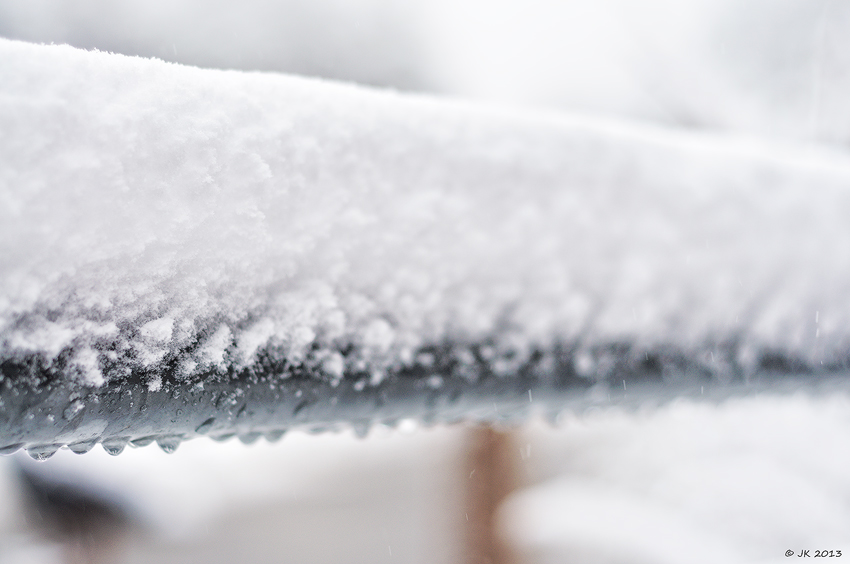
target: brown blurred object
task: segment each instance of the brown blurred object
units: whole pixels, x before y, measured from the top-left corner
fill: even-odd
[[[27,506],[27,520],[30,525],[41,532],[46,538],[60,543],[63,548],[63,561],[69,564],[106,564],[123,560],[130,521],[118,505],[82,489],[66,485],[50,483],[21,468],[20,474],[29,502]]]
[[[510,546],[499,537],[496,525],[496,513],[503,499],[517,487],[518,481],[513,434],[510,430],[497,429],[489,426],[477,426],[469,431],[466,465],[464,470],[468,477],[466,491],[465,508],[467,524],[465,535],[465,562],[469,564],[517,564],[519,560]]]

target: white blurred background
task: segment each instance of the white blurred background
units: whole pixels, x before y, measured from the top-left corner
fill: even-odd
[[[700,127],[796,140],[846,144],[850,139],[850,3],[839,0],[468,0],[81,0],[1,0],[0,5],[0,36],[150,57],[204,67],[280,71],[488,101],[646,119],[682,127]]]
[[[409,421],[396,430],[377,428],[364,440],[347,433],[315,436],[295,433],[272,445],[193,441],[168,456],[153,446],[110,457],[100,450],[78,457],[65,450],[43,464],[22,455],[0,459],[0,563],[127,562],[279,562],[322,563],[593,562],[617,564],[785,561],[785,550],[850,550],[850,400],[845,396],[801,396],[743,398],[718,405],[680,402],[657,409],[627,413],[614,410],[566,416],[553,428],[533,418],[525,427],[496,435],[462,426],[424,429]],[[206,67],[288,72],[500,104],[594,114],[610,119],[651,121],[670,128],[709,129],[731,136],[768,137],[802,150],[815,143],[847,150],[850,131],[850,3],[839,0],[273,0],[113,0],[0,0],[0,36],[36,42],[61,43]],[[481,526],[504,545],[502,552],[480,554]],[[481,501],[483,488],[494,488],[492,507]]]

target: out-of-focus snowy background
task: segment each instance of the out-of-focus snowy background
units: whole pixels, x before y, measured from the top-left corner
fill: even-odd
[[[738,131],[750,134],[844,144],[850,141],[850,111],[846,103],[850,88],[850,4],[836,0],[652,0],[524,0],[249,0],[237,3],[220,0],[120,0],[3,0],[0,4],[0,36],[143,56],[204,67],[280,71],[495,102],[609,114],[656,121],[676,126]]]
[[[652,121],[672,128],[707,129],[730,135],[777,138],[802,151],[812,144],[828,144],[845,151],[850,135],[850,4],[836,0],[525,0],[284,0],[208,1],[0,0],[0,36],[36,42],[61,43],[206,67],[289,72],[495,103],[605,115],[616,119]],[[21,454],[0,460],[0,563],[111,562],[473,562],[463,532],[470,527],[467,494],[477,474],[469,469],[470,431],[464,427],[423,429],[410,422],[395,430],[377,428],[363,441],[349,434],[314,436],[294,433],[275,445],[191,441],[169,457],[152,446],[111,457],[99,450],[80,457],[63,450],[46,463],[35,463]],[[766,396],[712,404],[679,403],[639,412],[601,411],[565,416],[552,428],[535,419],[507,436],[515,490],[498,509],[498,529],[517,562],[677,563],[682,562],[779,562],[787,550],[841,549],[850,558],[850,402],[844,396]]]

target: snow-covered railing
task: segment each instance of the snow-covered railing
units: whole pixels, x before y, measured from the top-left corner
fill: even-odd
[[[174,449],[181,439],[202,434],[274,438],[293,425],[319,429],[412,417],[443,420],[511,418],[536,405],[548,411],[636,394],[641,389],[711,392],[792,375],[813,381],[843,372],[850,355],[850,154],[829,148],[773,145],[757,141],[556,114],[527,113],[274,74],[213,71],[103,53],[0,40],[0,451],[48,456],[63,444],[81,453],[98,442],[117,454],[129,440]]]

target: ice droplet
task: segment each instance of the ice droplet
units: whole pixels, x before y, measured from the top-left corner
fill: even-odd
[[[257,441],[257,440],[261,435],[261,433],[255,432],[250,433],[242,434],[238,436],[239,440],[244,444],[248,445],[252,444]]]
[[[23,445],[23,443],[14,443],[16,444],[7,445],[3,447],[0,447],[0,455],[8,455],[12,454],[20,449]]]
[[[355,434],[358,438],[365,438],[368,434],[371,426],[369,421],[355,421],[350,424]]]
[[[29,455],[34,459],[38,461],[42,461],[46,460],[55,454],[62,445],[56,444],[50,444],[46,445],[39,445],[28,447],[26,450]]]
[[[68,445],[69,450],[70,450],[76,454],[84,454],[90,451],[97,443],[97,439],[90,439],[92,440],[83,441],[75,443]]]
[[[267,431],[264,436],[269,443],[274,443],[280,440],[286,432],[285,428],[279,430]]]
[[[134,447],[144,447],[149,445],[155,440],[155,436],[147,436],[132,440],[130,444]]]
[[[206,434],[211,428],[215,422],[215,418],[211,417],[206,420],[199,425],[195,430],[196,433],[201,434]]]
[[[128,443],[130,441],[125,437],[114,437],[103,441],[101,443],[104,450],[109,454],[113,456],[116,456],[122,452]]]
[[[176,451],[180,444],[182,439],[179,435],[168,435],[157,438],[156,441],[159,446],[165,453],[170,454]]]

